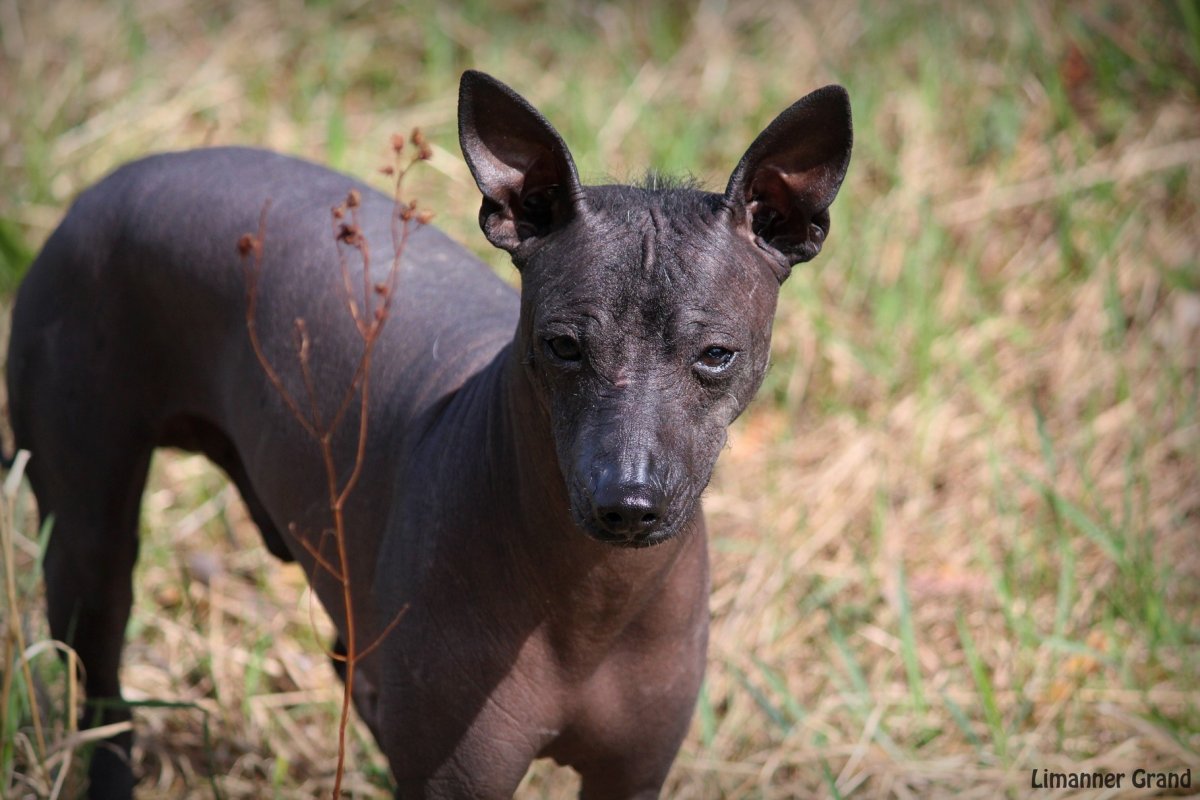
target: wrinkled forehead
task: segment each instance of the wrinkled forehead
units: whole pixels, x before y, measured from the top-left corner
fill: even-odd
[[[563,243],[575,252],[555,254],[555,275],[542,275],[541,306],[549,310],[589,309],[617,321],[634,316],[661,320],[683,314],[745,315],[764,302],[772,308],[779,284],[769,266],[750,243],[737,235],[720,207],[719,196],[692,190],[659,193],[625,187],[588,187],[589,214],[580,222],[583,229]]]

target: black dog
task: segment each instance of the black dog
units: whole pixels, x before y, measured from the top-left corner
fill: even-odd
[[[765,374],[778,289],[793,265],[819,253],[851,152],[848,95],[839,87],[822,88],[788,108],[753,142],[720,195],[687,188],[580,185],[571,155],[551,125],[518,94],[486,75],[468,71],[461,80],[460,144],[484,198],[479,221],[489,241],[510,253],[524,284],[519,297],[461,247],[427,226],[413,233],[403,254],[394,306],[373,358],[364,477],[344,508],[356,630],[369,641],[407,604],[402,620],[358,666],[356,705],[389,759],[400,797],[509,797],[535,757],[551,757],[580,771],[585,798],[656,797],[685,733],[704,671],[708,619],[706,538],[700,500],[730,425],[751,399]],[[363,343],[346,314],[327,208],[354,187],[361,194],[360,223],[380,265],[390,262],[392,200],[344,176],[298,160],[247,149],[214,149],[151,157],[120,169],[80,197],[41,253],[20,290],[7,362],[12,421],[18,445],[33,452],[29,475],[42,515],[55,517],[44,569],[52,633],[74,645],[85,665],[89,700],[109,700],[86,724],[129,718],[113,709],[136,550],[139,504],[152,449],[168,445],[203,451],[230,475],[273,552],[302,562],[344,638],[347,625],[341,585],[313,562],[330,507],[316,447],[266,376],[248,340],[243,272],[235,246],[270,198],[256,316],[264,347],[284,359],[297,315],[308,319],[318,407],[331,415],[353,368]],[[92,759],[91,797],[129,797],[133,783],[126,735]],[[333,441],[339,470],[354,463],[355,437],[350,432]],[[345,428],[359,426],[354,402]]]

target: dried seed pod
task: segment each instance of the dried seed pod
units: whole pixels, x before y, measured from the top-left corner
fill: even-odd
[[[353,246],[357,246],[360,240],[361,233],[359,227],[353,224],[342,224],[339,228],[337,235],[337,240],[346,244]]]

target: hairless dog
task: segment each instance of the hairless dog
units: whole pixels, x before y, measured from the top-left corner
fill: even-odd
[[[373,354],[363,477],[344,508],[354,627],[365,641],[378,636],[405,607],[398,624],[358,664],[354,704],[388,758],[399,797],[509,798],[534,759],[547,756],[580,772],[584,798],[657,797],[687,729],[704,670],[708,623],[708,559],[701,499],[730,424],[750,401],[764,377],[779,286],[794,265],[815,257],[829,232],[829,212],[849,163],[852,136],[849,98],[840,86],[821,88],[784,110],[751,144],[720,195],[685,185],[582,185],[567,146],[545,118],[513,90],[481,72],[466,72],[459,88],[459,143],[484,199],[478,220],[489,242],[509,253],[522,278],[519,296],[464,249],[428,225],[414,230],[401,255],[393,307]],[[347,177],[299,160],[252,149],[220,148],[153,156],[122,167],[81,195],[47,242],[20,288],[6,366],[15,443],[33,453],[27,472],[43,518],[54,517],[44,564],[50,630],[76,649],[86,670],[87,725],[124,720],[117,672],[131,603],[140,501],[153,448],[167,445],[202,452],[229,474],[272,553],[301,563],[344,640],[348,623],[341,585],[314,561],[318,535],[330,524],[324,471],[315,446],[261,367],[248,335],[244,275],[236,245],[269,200],[255,315],[264,351],[286,364],[297,316],[308,320],[315,405],[329,416],[351,376],[363,342],[347,316],[328,208],[352,188],[359,192],[358,221],[378,266],[391,260],[393,200]],[[134,781],[126,732],[93,755],[89,775],[92,798],[130,798]],[[353,402],[332,448],[342,472],[355,462],[359,406]]]

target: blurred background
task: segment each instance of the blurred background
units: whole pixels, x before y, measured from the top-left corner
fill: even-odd
[[[435,153],[407,185],[440,225],[515,283],[517,274],[476,228],[479,198],[455,142],[456,85],[463,68],[487,70],[527,96],[565,136],[587,182],[635,179],[648,167],[692,175],[717,192],[754,135],[791,101],[830,81],[849,88],[855,116],[855,152],[824,254],[793,272],[780,297],[772,368],[758,400],[736,425],[706,498],[713,549],[712,635],[707,683],[666,793],[670,798],[1026,797],[1032,770],[1192,773],[1192,791],[1200,790],[1200,12],[1197,1],[795,3],[767,0],[595,4],[525,0],[449,3],[0,0],[0,296],[5,322],[18,279],[75,194],[122,162],[155,151],[239,142],[295,153],[379,183],[392,132],[423,128]],[[331,790],[340,692],[322,650],[326,630],[296,570],[271,561],[224,478],[197,456],[161,452],[145,500],[141,568],[123,679],[138,709],[140,797],[313,798]],[[46,639],[38,561],[41,537],[27,494],[5,502],[0,797],[72,797],[81,750],[68,730],[71,684]],[[353,797],[389,797],[385,765],[362,728],[356,730],[347,785]],[[578,787],[570,773],[540,763],[524,783],[521,797],[571,797]],[[1116,796],[1147,796],[1126,780]]]

